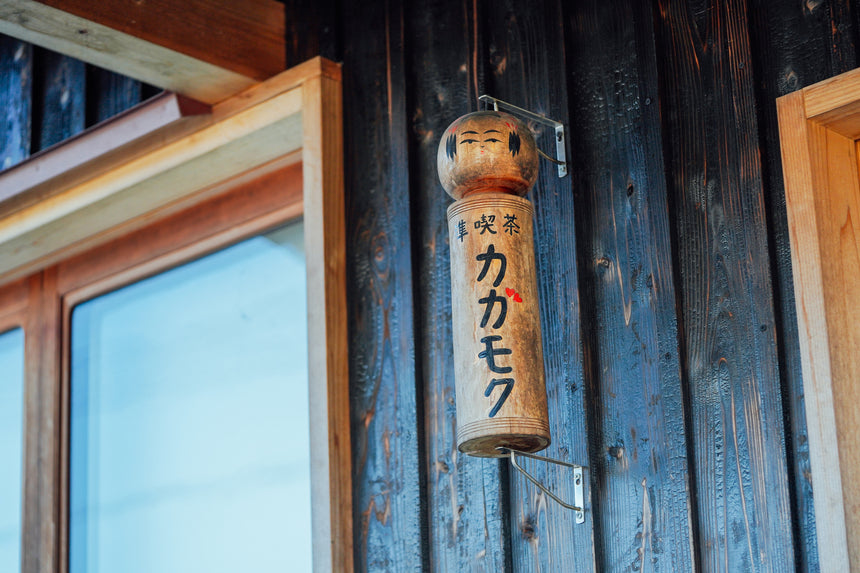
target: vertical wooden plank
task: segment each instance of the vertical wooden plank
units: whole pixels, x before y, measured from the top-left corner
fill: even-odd
[[[33,152],[44,149],[84,130],[85,126],[86,69],[84,62],[36,47],[35,52],[33,119]]]
[[[497,460],[464,456],[457,451],[449,251],[446,210],[451,201],[440,185],[436,167],[437,146],[445,129],[456,118],[477,109],[477,97],[482,93],[483,55],[480,32],[480,5],[469,0],[454,3],[437,0],[420,0],[410,4],[407,14],[407,35],[410,39],[407,81],[412,90],[408,116],[413,120],[409,139],[414,159],[412,171],[413,238],[416,242],[415,256],[417,353],[424,393],[429,561],[433,571],[510,571],[510,548],[505,493],[500,486],[508,478]]]
[[[60,466],[60,412],[61,406],[60,359],[61,309],[56,287],[56,269],[50,269],[32,277],[29,282],[29,312],[26,326],[25,353],[25,474],[23,536],[23,573],[31,573],[56,570],[59,556]]]
[[[405,90],[403,6],[398,0],[381,1],[347,4],[341,13],[344,36],[344,94],[347,207],[347,260],[349,292],[350,357],[355,543],[355,564],[358,571],[408,570],[417,572],[424,568],[423,496],[421,489],[423,462],[419,421],[424,416],[416,396],[412,262]]]
[[[0,169],[5,169],[20,162],[29,156],[31,132],[30,116],[32,92],[32,47],[28,44],[8,36],[0,36],[0,107],[3,119],[0,131]]]
[[[599,486],[593,493],[598,546],[603,570],[695,571],[693,516],[695,510],[690,491],[683,390],[681,383],[669,211],[664,177],[655,50],[650,6],[636,0],[609,2],[595,0],[570,6],[568,78],[575,185],[577,192],[576,227],[580,250],[583,320],[590,335],[584,338],[585,353],[590,359],[586,376],[591,393],[592,471]]]
[[[816,219],[824,292],[830,360],[838,445],[849,559],[852,571],[860,570],[860,482],[855,475],[860,466],[860,388],[857,382],[860,369],[860,284],[860,224],[854,221],[860,211],[860,183],[858,179],[858,158],[855,141],[820,125],[810,126],[809,146],[812,154]],[[813,333],[823,338],[825,332]]]
[[[309,347],[310,417],[315,421],[310,430],[312,475],[321,477],[312,481],[312,504],[313,562],[315,571],[353,570],[352,468],[350,442],[350,418],[347,326],[343,318],[347,314],[346,297],[346,263],[343,158],[342,93],[340,81],[324,76],[309,79],[302,86],[302,118],[303,124],[302,167],[304,195],[304,220],[308,290],[308,324],[309,340],[319,342]]]
[[[131,78],[92,66],[86,66],[86,127],[90,126],[110,118],[141,102],[141,83]]]
[[[757,94],[759,104],[763,173],[770,231],[774,286],[774,301],[787,430],[787,451],[792,480],[795,534],[797,539],[796,564],[799,570],[814,572],[819,570],[819,564],[806,414],[805,410],[800,348],[798,342],[798,318],[795,306],[785,188],[781,161],[776,106],[776,98],[849,70],[855,66],[854,31],[849,0],[832,0],[826,3],[798,3],[787,0],[752,0],[750,4],[751,48],[755,65]]]
[[[538,183],[529,195],[535,206],[535,234],[544,354],[552,445],[545,451],[548,456],[588,466],[585,400],[578,291],[577,248],[573,223],[575,214],[571,178],[559,179],[554,164],[542,161]],[[526,4],[510,1],[493,3],[487,11],[487,29],[490,71],[487,81],[490,95],[569,124],[565,65],[564,24],[559,1],[545,0]],[[585,494],[586,501],[585,524],[575,524],[575,512],[565,509],[549,499],[521,475],[511,470],[511,522],[514,571],[595,571],[592,512],[588,475],[595,485],[595,476],[587,471]],[[569,469],[541,464],[528,464],[534,475],[554,489],[562,498],[573,499],[572,477]],[[529,125],[540,132],[537,141],[539,146],[554,155],[555,141],[553,132],[538,125]]]
[[[814,505],[817,513],[828,517],[815,524],[816,541],[822,539],[825,551],[820,552],[814,566],[825,571],[849,570],[843,490],[840,471],[827,471],[838,466],[839,460],[838,436],[835,418],[828,336],[820,334],[828,332],[822,273],[822,252],[817,231],[815,196],[814,190],[819,174],[815,174],[810,145],[811,131],[806,116],[803,91],[797,91],[779,99],[780,146],[783,159],[785,188],[793,270],[794,288],[801,311],[797,313],[800,353],[803,366],[804,401],[808,426],[807,434],[809,442],[808,463],[815,485]]]
[[[337,18],[338,12],[336,0],[284,0],[286,31],[286,68],[290,68],[318,55],[336,61],[340,60],[341,54],[339,43]]]
[[[683,366],[690,388],[695,489],[702,568],[706,571],[783,571],[795,566],[779,372],[775,336],[767,237],[746,4],[744,0],[726,2],[658,0],[655,20],[661,79],[667,171],[676,225],[685,348]]]

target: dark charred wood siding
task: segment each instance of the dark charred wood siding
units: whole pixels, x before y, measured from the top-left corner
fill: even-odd
[[[344,63],[350,349],[356,562],[358,571],[819,571],[813,506],[775,98],[856,67],[859,6],[846,0],[796,2],[787,0],[515,1],[368,0],[364,2],[286,0],[289,64],[320,54]],[[552,439],[549,455],[587,465],[586,524],[581,524],[498,460],[465,458],[456,451],[450,283],[445,209],[450,202],[436,179],[435,156],[440,133],[459,115],[476,110],[483,92],[567,123],[572,174],[561,180],[546,162],[534,191],[536,242]],[[4,167],[141,101],[151,87],[0,37],[0,101],[5,117],[0,136]],[[567,497],[571,494],[566,472],[532,465],[531,469]],[[553,149],[550,137],[534,124],[540,147]]]

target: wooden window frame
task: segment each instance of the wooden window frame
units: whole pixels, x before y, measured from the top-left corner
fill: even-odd
[[[318,57],[258,84],[206,110],[193,105],[140,133],[140,117],[165,117],[166,109],[183,102],[160,98],[0,174],[0,326],[25,328],[25,471],[23,533],[23,571],[68,571],[68,351],[70,314],[76,304],[303,216],[307,268],[313,561],[315,571],[352,570],[352,503],[346,310],[345,235],[343,180],[342,102],[339,66]],[[114,141],[104,153],[91,153],[95,142]]]
[[[860,70],[855,70],[782,97],[777,100],[798,325],[818,543],[822,571],[860,570],[860,445],[860,307],[860,179],[858,175],[860,135]]]

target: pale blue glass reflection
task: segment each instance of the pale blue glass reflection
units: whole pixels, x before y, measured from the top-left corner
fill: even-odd
[[[265,236],[253,238],[214,254],[82,304],[72,314],[70,486],[70,573],[305,571],[311,570],[306,297],[302,226],[300,222]]]
[[[13,572],[20,571],[20,562],[22,506],[24,377],[24,332],[19,328],[0,334],[0,571]]]

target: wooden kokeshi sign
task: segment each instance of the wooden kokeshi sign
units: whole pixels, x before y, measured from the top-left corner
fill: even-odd
[[[531,453],[545,448],[550,442],[536,277],[531,203],[523,197],[536,182],[538,167],[537,149],[530,131],[511,115],[493,111],[471,113],[456,120],[447,130],[438,148],[437,163],[441,183],[456,201],[448,208],[448,219],[451,265],[458,450],[474,456],[501,456],[500,447]]]

